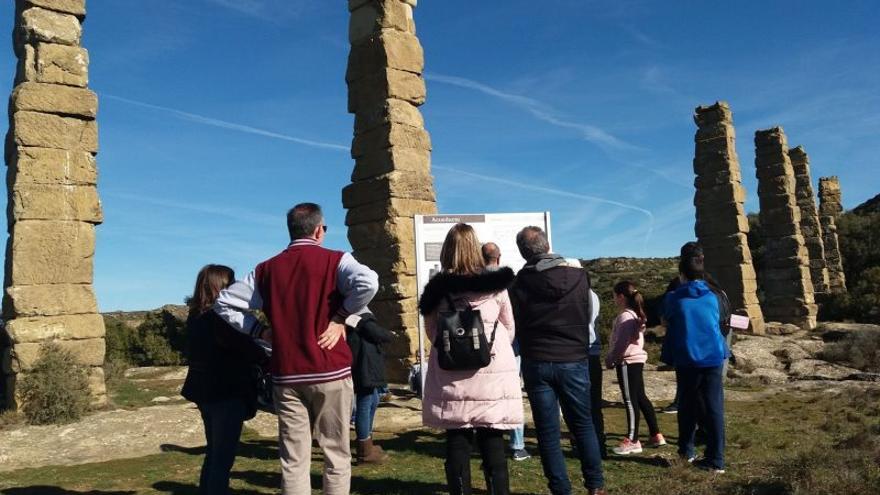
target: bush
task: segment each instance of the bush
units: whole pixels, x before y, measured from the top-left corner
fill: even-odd
[[[111,317],[105,317],[107,351],[105,359],[105,367],[109,367],[118,376],[119,372],[130,366],[167,366],[185,363],[184,352],[186,343],[185,322],[166,310],[160,312],[148,314],[142,323],[133,328],[123,322]]]
[[[866,330],[858,332],[853,332],[840,341],[827,344],[819,354],[819,358],[829,362],[844,364],[863,371],[874,372],[880,372],[880,332]]]
[[[880,324],[880,266],[875,266],[864,270],[857,279],[847,280],[850,290],[846,293],[825,295],[820,300],[821,304],[818,318],[823,321],[850,321]]]
[[[48,343],[41,346],[39,356],[32,370],[23,376],[18,385],[22,403],[21,410],[29,424],[61,424],[76,421],[88,410],[90,399],[90,392],[85,369],[76,363],[72,354],[55,343]]]

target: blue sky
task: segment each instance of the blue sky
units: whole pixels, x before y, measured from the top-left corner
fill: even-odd
[[[880,192],[877,152],[880,145],[880,5],[873,1],[823,2],[584,1],[572,0],[477,2],[470,0],[422,0],[414,13],[426,57],[429,101],[422,108],[434,145],[434,173],[441,212],[552,211],[555,250],[569,256],[670,256],[693,235],[693,107],[722,99],[731,103],[738,135],[738,150],[749,196],[747,210],[757,210],[752,141],[754,130],[782,124],[792,146],[803,143],[811,158],[815,182],[822,175],[839,175],[848,209]],[[294,203],[310,199],[324,204],[331,247],[348,249],[339,190],[348,183],[353,162],[348,155],[353,117],[346,112],[347,9],[343,0],[89,0],[84,42],[91,54],[91,87],[100,95],[100,188],[106,220],[99,228],[94,280],[101,310],[142,309],[183,301],[200,266],[212,261],[232,265],[240,275],[285,246],[284,212]],[[0,92],[8,95],[16,61],[10,46],[0,60]],[[1,2],[0,17],[11,28],[13,2]]]

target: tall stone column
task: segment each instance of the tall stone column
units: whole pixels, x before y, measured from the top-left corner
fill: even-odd
[[[764,319],[757,295],[757,280],[747,239],[749,227],[744,208],[746,194],[742,184],[742,177],[735,146],[735,133],[730,108],[726,102],[717,102],[713,105],[697,107],[693,116],[696,124],[694,169],[695,175],[696,235],[704,249],[706,268],[719,282],[727,293],[734,310],[746,312],[751,322],[751,332],[759,334],[764,333]]]
[[[843,293],[847,291],[840,250],[836,222],[843,211],[840,186],[838,176],[820,178],[819,185],[819,197],[820,201],[819,212],[820,220],[823,231],[823,239],[827,266],[829,274],[829,290],[833,293]]]
[[[396,340],[386,351],[389,358],[389,379],[402,380],[417,353],[418,321],[413,217],[417,214],[436,214],[436,204],[430,167],[431,142],[418,107],[426,101],[426,89],[422,74],[424,66],[423,50],[416,35],[413,12],[417,0],[349,0],[350,19],[349,36],[351,46],[346,77],[349,90],[349,112],[355,115],[352,156],[355,160],[351,183],[342,192],[343,206],[348,209],[346,220],[349,240],[356,258],[376,270],[380,277],[380,289],[370,308],[382,324],[389,326]]]
[[[824,293],[828,291],[829,277],[825,257],[825,250],[822,235],[822,230],[810,173],[809,158],[803,147],[799,146],[789,150],[789,155],[795,175],[795,194],[801,217],[800,227],[809,255],[810,270],[814,293]]]
[[[86,0],[17,0],[13,41],[19,61],[9,109],[10,125],[6,143],[5,159],[8,166],[8,240],[6,254],[3,311],[6,337],[2,357],[6,405],[15,406],[14,382],[32,368],[42,342],[53,341],[71,352],[82,365],[88,366],[90,382],[95,402],[100,403],[106,399],[102,366],[105,352],[103,319],[98,311],[92,284],[96,226],[103,218],[97,191],[97,95],[88,89],[88,52],[80,46]]]
[[[809,256],[800,227],[801,213],[796,200],[794,171],[789,156],[786,136],[781,126],[757,132],[755,136],[756,160],[761,228],[765,246],[764,262],[759,274],[764,296],[762,307],[765,316],[768,320],[794,324],[809,329],[815,328],[817,310],[810,273]]]

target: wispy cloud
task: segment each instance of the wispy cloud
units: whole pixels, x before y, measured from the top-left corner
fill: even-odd
[[[261,212],[244,209],[237,207],[229,207],[220,205],[174,200],[122,192],[106,192],[102,195],[112,198],[157,206],[220,216],[235,220],[275,227],[284,225],[281,215],[272,215]]]
[[[103,93],[102,98],[114,100],[128,104],[163,112],[174,116],[182,120],[229,130],[287,141],[313,147],[343,151],[349,151],[349,146],[339,144],[307,139],[275,132],[246,125],[188,112],[181,110]]]
[[[268,0],[205,0],[209,3],[238,12],[238,13],[266,21],[275,22],[301,16],[306,8],[307,3],[301,0],[281,0],[272,2]]]
[[[433,169],[452,173],[461,176],[469,177],[485,181],[526,190],[568,198],[605,204],[637,212],[644,215],[648,221],[645,229],[644,246],[645,250],[653,232],[655,219],[652,211],[634,205],[592,195],[582,194],[540,185],[533,182],[523,182],[501,177],[486,175],[443,165],[434,164]]]
[[[571,121],[559,116],[559,112],[542,102],[532,98],[507,92],[477,81],[461,77],[431,73],[426,73],[425,78],[430,81],[477,91],[504,101],[527,112],[537,119],[558,127],[576,131],[585,140],[606,149],[625,150],[635,150],[639,148],[612,135],[606,131],[594,125]]]

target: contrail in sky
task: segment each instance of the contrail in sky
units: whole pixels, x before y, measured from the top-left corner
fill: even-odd
[[[556,116],[554,111],[547,105],[535,99],[520,95],[505,92],[477,81],[461,77],[429,73],[424,76],[426,80],[474,90],[505,101],[526,111],[536,118],[555,126],[578,131],[585,140],[603,147],[619,149],[637,149],[637,147],[623,141],[597,126],[565,120]]]
[[[234,123],[214,118],[183,111],[176,109],[107,94],[102,94],[102,98],[107,98],[129,104],[164,112],[175,116],[183,120],[229,130],[237,131],[261,136],[283,140],[313,147],[345,151],[349,151],[349,146],[306,139],[261,129],[246,125]]]
[[[437,165],[435,163],[432,168],[482,180],[515,187],[522,189],[545,193],[567,198],[598,202],[638,212],[646,216],[649,222],[644,241],[646,247],[649,240],[653,233],[655,218],[653,213],[649,210],[633,205],[595,196],[567,191],[529,183],[525,183],[504,178],[481,174],[450,167]]]

